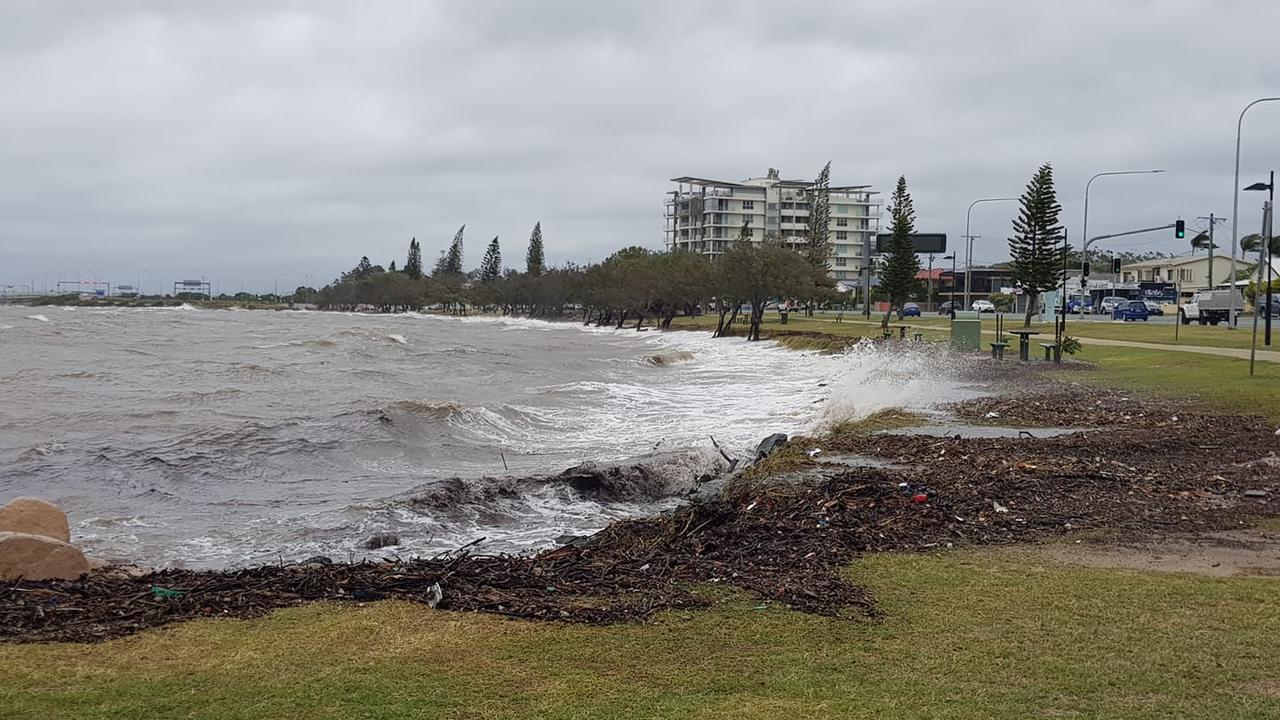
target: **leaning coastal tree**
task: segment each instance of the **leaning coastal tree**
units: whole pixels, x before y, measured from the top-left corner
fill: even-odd
[[[1009,240],[1015,282],[1021,287],[1026,297],[1026,309],[1023,326],[1029,326],[1041,294],[1058,286],[1063,271],[1065,248],[1063,244],[1064,232],[1059,222],[1061,207],[1056,197],[1051,164],[1047,163],[1040,167],[1028,184],[1021,198],[1019,215],[1013,222],[1013,236]]]
[[[892,314],[895,309],[900,311],[908,298],[918,291],[919,282],[917,278],[919,263],[911,236],[915,230],[914,224],[915,216],[912,199],[908,191],[905,176],[898,179],[888,210],[890,218],[890,244],[888,256],[880,278],[881,289],[888,295],[889,307],[881,324],[887,328]]]

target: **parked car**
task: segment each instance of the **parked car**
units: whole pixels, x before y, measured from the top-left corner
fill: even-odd
[[[1180,321],[1185,325],[1194,321],[1201,325],[1210,324],[1216,326],[1220,323],[1229,321],[1232,306],[1237,320],[1242,311],[1243,297],[1238,291],[1226,290],[1205,290],[1199,292],[1188,302],[1179,309]]]
[[[1270,316],[1275,317],[1280,316],[1280,292],[1273,291],[1270,301]],[[1266,294],[1260,295],[1256,304],[1256,312],[1263,317],[1267,314],[1267,307],[1268,303]]]
[[[948,301],[941,304],[938,308],[938,315],[951,315],[953,305],[951,301]]]
[[[1144,303],[1150,315],[1157,316],[1162,316],[1164,313],[1160,303],[1150,300],[1143,300]]]
[[[988,300],[979,299],[972,302],[971,309],[981,313],[994,313],[996,309],[993,303]]]
[[[1102,314],[1112,314],[1118,305],[1123,302],[1127,302],[1126,298],[1115,296],[1108,296],[1101,299],[1099,306],[1099,312]]]
[[[903,305],[899,315],[900,318],[911,317],[921,317],[921,312],[920,307],[915,303],[908,302]]]
[[[1130,321],[1147,321],[1150,314],[1144,301],[1138,300],[1126,300],[1116,304],[1112,312],[1112,317],[1115,320]]]
[[[1069,313],[1076,314],[1087,314],[1092,313],[1093,309],[1092,298],[1086,298],[1084,299],[1076,298],[1068,301],[1067,309]]]

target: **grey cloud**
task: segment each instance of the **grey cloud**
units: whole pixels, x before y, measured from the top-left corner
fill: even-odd
[[[1271,2],[789,2],[189,2],[8,2],[0,29],[0,87],[7,89],[0,119],[0,285],[62,274],[167,277],[202,274],[263,289],[282,271],[322,283],[367,254],[378,263],[400,257],[414,235],[430,260],[466,222],[472,264],[485,240],[500,234],[509,263],[516,263],[535,220],[542,220],[551,262],[596,260],[627,244],[661,245],[661,196],[676,175],[742,178],[779,166],[788,177],[809,177],[831,159],[835,181],[889,188],[900,173],[912,183],[921,228],[962,234],[966,206],[977,197],[1019,193],[1037,164],[1053,161],[1069,229],[1078,235],[1084,182],[1101,170],[1164,167],[1166,176],[1099,180],[1091,197],[1091,231],[1104,232],[1229,211],[1236,113],[1252,97],[1280,94],[1280,66],[1266,56],[1280,8]],[[1244,178],[1280,165],[1280,104],[1253,110],[1246,124]],[[1000,258],[1014,206],[987,205],[973,214],[979,259]],[[1242,200],[1242,232],[1254,224],[1259,198]],[[1172,237],[1142,247],[1181,251]]]

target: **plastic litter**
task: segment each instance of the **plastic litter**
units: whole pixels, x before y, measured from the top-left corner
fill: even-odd
[[[807,454],[809,458],[814,458],[822,452],[822,450],[818,448],[813,448],[808,451]]]
[[[155,597],[160,598],[167,598],[174,599],[183,597],[186,593],[183,591],[175,590],[158,586],[152,586],[150,589],[151,594]]]
[[[428,589],[428,594],[426,599],[426,603],[429,608],[435,609],[443,597],[443,592],[439,582],[432,584]]]
[[[1001,504],[997,501],[993,501],[992,505],[993,509],[996,513],[1006,513],[1009,511],[1007,507]]]
[[[916,492],[912,497],[912,501],[917,504],[927,503],[928,499],[928,495],[921,492]]]
[[[1266,497],[1268,494],[1267,490],[1259,489],[1252,489],[1244,491],[1243,495],[1246,497],[1258,497],[1256,498]]]
[[[984,418],[999,418],[1000,416],[996,411],[990,411],[985,414]]]

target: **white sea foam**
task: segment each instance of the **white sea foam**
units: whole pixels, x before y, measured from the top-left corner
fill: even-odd
[[[407,340],[403,335],[399,334],[391,334],[387,336],[387,339],[394,341],[396,343],[403,345],[407,344]]]
[[[36,314],[34,315],[30,315],[24,316],[28,319],[40,322],[47,323],[50,321],[45,315],[41,314]]]

